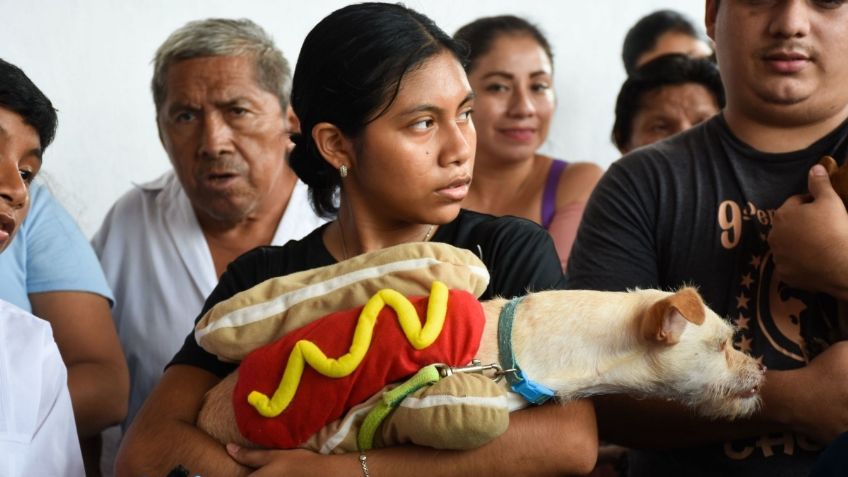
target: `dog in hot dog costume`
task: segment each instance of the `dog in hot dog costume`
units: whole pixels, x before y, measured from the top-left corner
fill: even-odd
[[[508,411],[555,396],[564,401],[600,394],[622,393],[681,401],[705,416],[733,418],[750,414],[758,405],[764,370],[752,357],[730,347],[734,329],[705,305],[695,289],[686,287],[676,291],[638,290],[627,292],[561,290],[538,292],[511,299],[497,298],[480,303],[473,299],[483,291],[489,276],[471,253],[442,244],[406,244],[317,270],[270,280],[217,305],[198,323],[195,335],[200,345],[225,360],[242,361],[241,369],[210,390],[197,424],[222,442],[243,442],[242,434],[258,444],[277,447],[299,446],[327,453],[368,449],[373,445],[415,444],[441,448],[461,449],[478,446],[499,435],[508,426]],[[481,376],[454,374],[427,387],[435,378],[420,377],[434,361],[460,366],[474,356],[501,364],[510,389],[523,397],[506,402],[506,385]],[[308,310],[322,303],[361,303],[353,313],[331,314],[314,323]],[[450,391],[447,396],[405,395],[411,383],[424,384],[419,393],[432,393],[442,384]],[[409,375],[425,366],[411,381],[384,393],[380,387]],[[436,282],[428,299],[419,291]],[[417,412],[429,403],[432,413]],[[354,404],[377,391],[365,404]],[[399,287],[399,294],[382,289]],[[440,277],[452,283],[440,285]]]

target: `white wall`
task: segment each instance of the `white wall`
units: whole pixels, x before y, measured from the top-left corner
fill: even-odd
[[[210,17],[249,17],[269,31],[291,62],[295,60],[303,37],[317,21],[346,2],[341,0],[176,0],[0,0],[3,21],[0,30],[0,57],[21,67],[58,107],[60,123],[56,140],[46,154],[43,179],[78,221],[86,235],[93,235],[111,204],[134,183],[150,180],[171,167],[157,137],[149,85],[153,52],[169,33],[189,20]],[[430,16],[448,33],[479,16],[509,13],[521,15],[542,26],[554,48],[558,110],[545,151],[571,161],[593,161],[606,167],[618,157],[609,139],[616,93],[625,76],[620,59],[620,45],[626,31],[640,16],[659,8],[675,8],[702,24],[704,0],[505,0],[406,0],[406,4]]]

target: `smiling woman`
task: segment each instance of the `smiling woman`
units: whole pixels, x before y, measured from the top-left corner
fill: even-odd
[[[476,152],[475,181],[465,205],[470,209],[496,215],[512,215],[526,218],[542,225],[554,238],[561,265],[565,267],[585,203],[602,172],[598,166],[588,163],[568,164],[536,152],[547,138],[555,106],[552,51],[547,40],[538,28],[523,19],[512,16],[482,18],[460,28],[454,37],[470,47],[470,60],[466,66],[471,85],[477,95],[473,118],[479,137]]]
[[[296,145],[290,157],[291,167],[309,187],[313,206],[319,214],[338,217],[304,238],[281,247],[260,247],[234,261],[206,302],[201,316],[216,304],[268,279],[327,265],[356,255],[401,243],[432,240],[474,251],[488,267],[492,279],[481,298],[518,296],[530,291],[563,287],[563,277],[551,238],[543,229],[529,221],[512,217],[498,218],[461,210],[471,179],[477,137],[470,116],[475,98],[462,67],[463,49],[428,18],[401,5],[370,3],[347,6],[324,18],[305,38],[294,75],[291,102],[303,131],[292,138]],[[245,475],[249,467],[280,475],[353,475],[360,470],[360,461],[353,455],[322,456],[301,451],[249,450],[228,446],[229,455],[197,429],[187,432],[185,422],[195,422],[204,393],[236,368],[201,349],[191,333],[126,435],[119,459],[119,468],[127,474],[163,474],[179,463],[198,474]],[[592,404],[580,401],[564,405],[541,406],[512,415],[508,432],[480,450],[434,455],[433,451],[416,448],[375,450],[366,463],[375,475],[488,475],[524,471],[561,474],[587,472],[594,461],[597,441]],[[558,435],[540,442],[529,435]]]

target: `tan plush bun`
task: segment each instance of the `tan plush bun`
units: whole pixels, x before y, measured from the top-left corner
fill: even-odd
[[[205,314],[195,327],[195,336],[199,345],[224,361],[238,362],[251,351],[275,340],[285,334],[330,313],[364,305],[370,297],[382,288],[391,288],[407,296],[424,296],[429,294],[433,281],[441,281],[451,289],[464,290],[478,297],[485,291],[489,281],[489,274],[484,264],[472,252],[442,243],[418,242],[399,245],[361,255],[336,264],[270,279],[217,304]]]

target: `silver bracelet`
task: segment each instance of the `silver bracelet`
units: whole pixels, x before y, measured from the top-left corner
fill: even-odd
[[[367,464],[367,458],[364,451],[361,451],[359,455],[359,461],[364,477],[370,477],[369,470]]]

